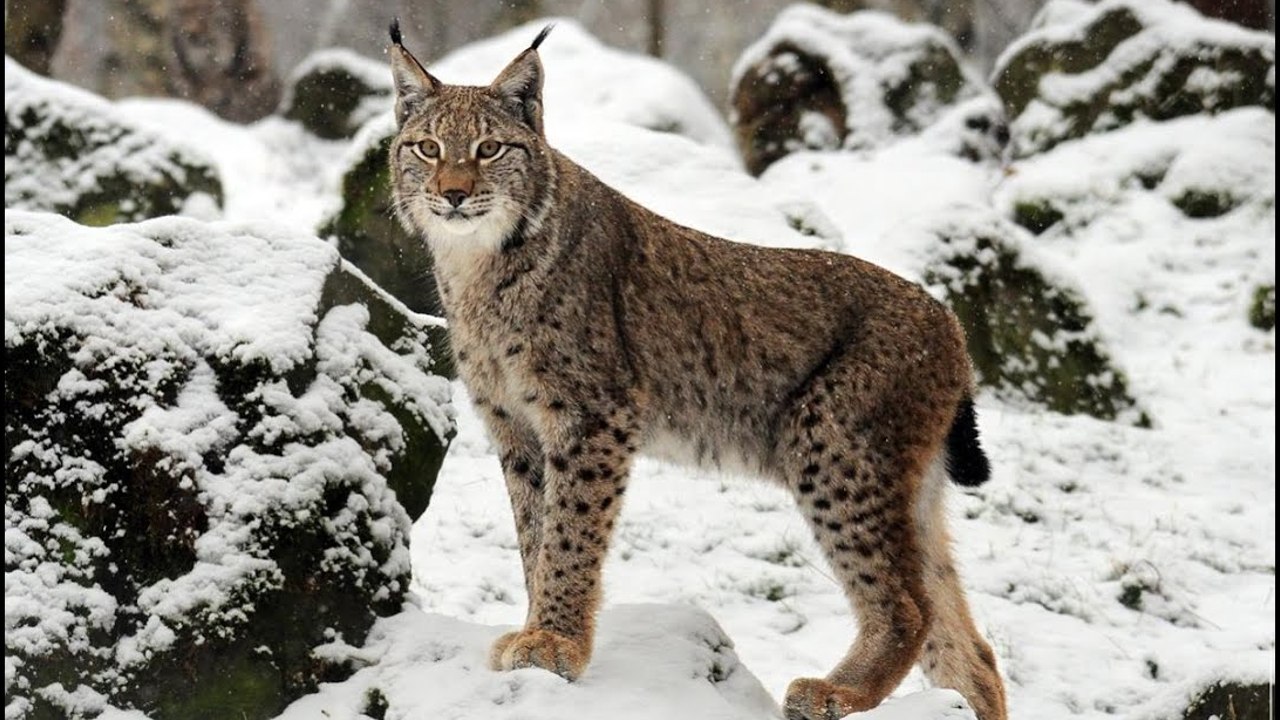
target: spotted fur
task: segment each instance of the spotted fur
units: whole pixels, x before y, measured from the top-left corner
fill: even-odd
[[[673,223],[628,200],[548,145],[542,128],[542,68],[535,46],[523,52],[487,87],[447,86],[430,75],[398,41],[391,46],[400,130],[390,147],[396,203],[405,226],[421,234],[432,251],[457,366],[498,447],[518,531],[530,603],[525,628],[498,639],[491,660],[497,669],[539,666],[574,680],[590,661],[603,562],[635,454],[661,449],[705,465],[741,467],[790,488],[859,618],[859,635],[827,678],[796,680],[784,699],[787,717],[830,720],[878,705],[918,659],[934,682],[961,691],[984,720],[1006,719],[1003,688],[990,647],[974,627],[952,559],[942,506],[949,438],[969,481],[986,471],[969,402],[972,372],[957,319],[917,286],[860,259],[825,252],[769,249],[721,240]]]

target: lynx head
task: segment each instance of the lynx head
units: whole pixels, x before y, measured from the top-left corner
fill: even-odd
[[[396,96],[395,113],[399,131],[391,143],[390,156],[395,203],[401,221],[412,231],[424,233],[433,251],[476,251],[497,249],[538,224],[546,213],[552,178],[552,157],[543,132],[542,99],[543,72],[537,49],[552,27],[548,27],[486,87],[446,85],[430,74],[402,44],[398,24],[392,23],[390,51]]]

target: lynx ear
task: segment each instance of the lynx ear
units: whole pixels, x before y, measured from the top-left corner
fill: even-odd
[[[530,47],[517,56],[497,77],[491,84],[489,89],[499,97],[519,118],[539,135],[544,135],[542,112],[543,69],[537,49],[555,25],[548,25],[536,37]]]
[[[389,31],[392,44],[387,50],[390,56],[396,95],[395,114],[398,125],[402,126],[410,113],[434,97],[441,87],[440,81],[433,77],[402,44],[398,17],[390,25]]]

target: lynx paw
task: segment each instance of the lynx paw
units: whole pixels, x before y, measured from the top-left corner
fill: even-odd
[[[786,720],[838,720],[851,713],[868,710],[878,705],[856,689],[834,684],[826,680],[813,678],[802,678],[792,681],[787,690],[784,702]]]
[[[590,647],[584,642],[544,630],[523,630],[506,634],[498,638],[491,650],[491,665],[498,670],[511,670],[529,667],[539,667],[571,680],[578,678],[584,670],[590,658]]]
[[[497,638],[492,645],[489,654],[489,668],[495,671],[501,671],[505,669],[502,660],[505,651],[515,638],[521,634],[521,631],[513,631],[505,633]]]

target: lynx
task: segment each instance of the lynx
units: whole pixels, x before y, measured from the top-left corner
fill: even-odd
[[[397,132],[390,149],[396,209],[403,223],[429,246],[457,368],[498,449],[515,519],[529,598],[525,627],[498,638],[490,654],[494,670],[540,667],[573,681],[590,660],[603,564],[636,454],[671,446],[706,467],[734,463],[791,490],[860,620],[849,652],[825,678],[798,678],[788,688],[783,706],[789,719],[829,720],[879,705],[918,659],[933,683],[960,691],[983,720],[1006,719],[1004,691],[992,650],[975,628],[952,558],[942,505],[947,476],[961,484],[981,484],[990,473],[976,430],[971,366],[956,317],[919,287],[855,257],[817,251],[770,249],[723,240],[676,224],[639,206],[548,145],[543,128],[541,44],[548,27],[486,87],[445,85],[430,74],[403,45],[395,23],[389,49],[396,93]]]

